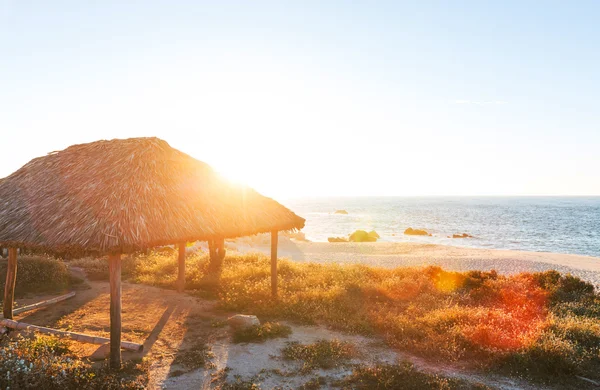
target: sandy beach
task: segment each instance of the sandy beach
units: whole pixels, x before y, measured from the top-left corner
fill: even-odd
[[[280,238],[279,243],[279,256],[298,261],[325,263],[362,264],[390,268],[404,266],[415,266],[438,265],[448,270],[460,271],[471,270],[495,270],[504,274],[510,274],[522,272],[539,272],[553,269],[563,273],[570,273],[600,287],[600,258],[588,256],[540,252],[532,252],[508,250],[484,249],[429,244],[380,242],[374,243],[349,243],[303,242]],[[255,252],[269,253],[270,246],[263,242],[250,245],[240,243],[235,246],[240,252]]]

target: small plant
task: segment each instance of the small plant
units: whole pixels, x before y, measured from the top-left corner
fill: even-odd
[[[340,366],[349,362],[357,353],[353,344],[336,340],[320,340],[312,344],[301,344],[297,342],[288,342],[286,346],[282,349],[282,354],[285,359],[292,360],[299,360],[303,362],[302,373],[306,373],[318,368],[325,369],[329,369]]]
[[[222,384],[215,386],[215,390],[260,390],[261,388],[260,383],[263,378],[261,374],[258,374],[250,378],[245,379],[237,375],[234,377],[235,381],[227,381],[227,378],[229,369],[226,367],[225,369],[218,372],[213,378],[213,384],[218,381]]]
[[[71,351],[70,350],[71,342],[67,340],[52,336],[40,335],[33,338],[26,338],[21,341],[21,347],[28,351],[33,358],[37,357],[38,355],[51,354],[58,356],[68,355]]]
[[[240,378],[236,378],[235,382],[228,382],[224,384],[217,389],[222,390],[260,390],[261,388],[259,384],[252,380],[244,380]]]
[[[273,323],[267,321],[266,323],[236,330],[233,335],[233,343],[252,342],[259,343],[269,339],[284,337],[288,337],[292,332],[291,328],[287,325],[283,325],[277,322]]]
[[[321,376],[317,377],[315,377],[306,382],[301,386],[300,385],[299,390],[315,390],[320,389],[325,386],[327,385],[327,381],[325,377]]]
[[[222,328],[228,325],[227,320],[221,319],[215,319],[211,321],[210,325],[214,328]]]
[[[352,374],[335,384],[343,389],[363,390],[382,389],[427,390],[485,390],[490,388],[482,384],[471,384],[464,381],[452,378],[447,378],[422,372],[416,371],[411,363],[405,363],[398,365],[383,364],[372,366],[359,365],[354,368]]]
[[[134,390],[146,388],[148,366],[145,361],[125,363],[120,371],[109,370],[107,366],[98,369],[94,368],[87,362],[78,359],[69,348],[69,344],[63,340],[48,336],[42,336],[30,338],[19,336],[12,340],[5,336],[0,338],[0,389],[25,389],[34,388],[47,390],[58,389],[74,390],[79,389],[125,389]]]
[[[210,347],[203,343],[197,343],[187,350],[179,352],[176,357],[173,361],[173,364],[177,364],[182,366],[190,370],[206,367],[207,368],[211,368],[215,365],[211,361],[214,355]]]

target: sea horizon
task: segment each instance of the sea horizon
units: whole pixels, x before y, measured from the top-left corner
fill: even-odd
[[[600,196],[483,196],[322,196],[300,197],[283,199],[282,203],[306,219],[306,225],[303,230],[308,240],[320,242],[327,241],[328,237],[346,237],[356,230],[374,230],[382,237],[377,241],[390,242],[412,242],[491,249],[499,249],[584,255],[600,257]],[[433,236],[412,236],[403,234],[408,227],[425,230]],[[464,234],[474,236],[471,238],[451,238],[453,234]],[[348,215],[335,214],[335,210],[346,210]]]

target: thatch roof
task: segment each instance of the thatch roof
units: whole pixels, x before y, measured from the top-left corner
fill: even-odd
[[[126,253],[150,247],[186,241],[206,240],[218,237],[231,238],[278,230],[293,230],[303,228],[305,220],[274,200],[261,195],[251,188],[234,185],[216,174],[210,166],[171,147],[165,141],[155,138],[134,138],[102,141],[78,145],[34,159],[9,176],[0,180],[0,245],[26,247],[57,253],[79,251],[103,253],[120,251]]]

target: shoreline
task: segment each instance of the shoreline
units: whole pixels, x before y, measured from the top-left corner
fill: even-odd
[[[399,267],[413,267],[437,265],[447,270],[456,271],[483,270],[488,271],[493,269],[503,274],[512,274],[522,272],[541,272],[554,269],[562,273],[570,273],[600,287],[600,257],[544,252],[533,252],[513,250],[489,249],[408,242],[342,243],[316,242],[304,242],[280,238],[278,254],[280,258],[288,258],[294,261],[323,263],[350,264],[361,264],[378,267],[392,268]],[[270,245],[259,243],[252,245],[234,242],[231,248],[243,253],[253,252],[270,253]]]

